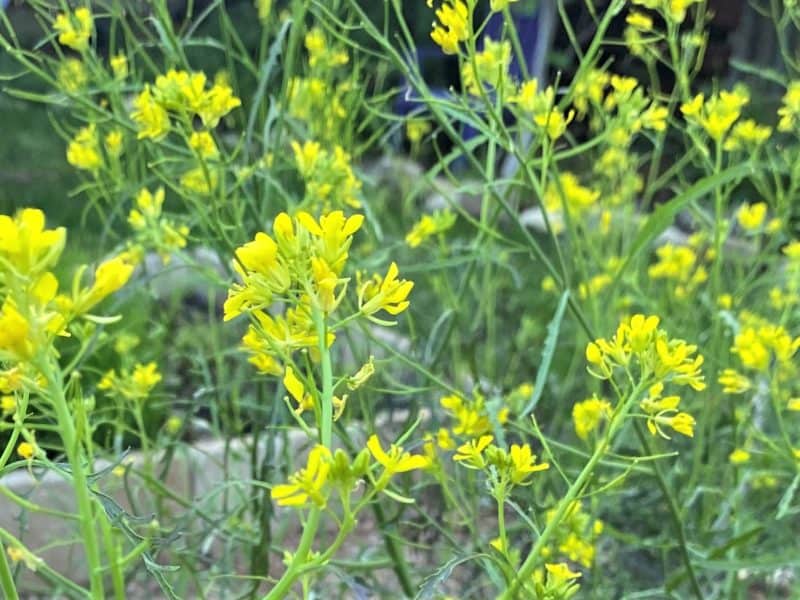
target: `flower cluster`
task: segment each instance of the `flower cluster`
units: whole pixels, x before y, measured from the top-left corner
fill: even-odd
[[[352,103],[350,98],[354,90],[350,80],[343,79],[342,70],[349,62],[349,57],[346,52],[330,45],[321,29],[315,27],[305,36],[309,72],[305,77],[293,77],[288,85],[287,113],[304,124],[311,138],[331,145],[340,144],[346,133],[344,127],[347,120],[352,115],[348,108]]]
[[[576,435],[583,440],[588,439],[589,435],[598,428],[601,422],[609,419],[612,413],[612,405],[606,400],[599,398],[596,395],[583,401],[576,403],[573,408],[572,415]]]
[[[0,391],[7,394],[17,390],[25,380],[21,377],[24,373],[37,370],[36,364],[47,356],[55,356],[54,341],[57,336],[68,335],[68,326],[72,320],[87,313],[109,295],[121,288],[129,280],[134,268],[134,258],[124,253],[101,264],[95,272],[93,285],[81,287],[80,280],[85,267],[77,271],[71,295],[58,293],[59,282],[51,270],[56,267],[66,240],[66,232],[63,228],[45,229],[45,214],[36,208],[20,210],[14,217],[0,214],[0,344],[0,358],[6,369],[0,373]]]
[[[131,372],[123,368],[119,373],[115,370],[110,370],[103,375],[97,387],[111,395],[116,395],[127,400],[143,401],[149,397],[153,389],[162,379],[161,375],[155,362],[144,364],[136,364]]]
[[[663,383],[659,382],[650,387],[648,396],[640,402],[640,406],[647,416],[647,426],[653,436],[657,433],[666,439],[670,439],[663,431],[662,426],[670,427],[677,432],[689,437],[693,437],[695,422],[694,418],[689,414],[678,410],[681,399],[676,395],[662,397]]]
[[[708,274],[704,266],[700,264],[698,256],[693,248],[686,246],[677,246],[671,243],[666,243],[655,250],[658,260],[648,268],[648,274],[650,278],[655,280],[664,279],[670,282],[668,289],[678,299],[685,299],[690,298],[698,287],[708,279]]]
[[[88,47],[93,28],[93,18],[90,9],[86,7],[79,7],[74,12],[68,13],[59,13],[54,21],[53,26],[58,34],[58,42],[61,44],[79,52],[85,51]]]
[[[731,91],[721,91],[706,100],[704,94],[699,94],[681,106],[681,111],[691,125],[698,127],[717,143],[721,144],[724,149],[729,151],[742,149],[751,151],[760,146],[768,139],[772,132],[771,128],[760,125],[751,119],[739,120],[743,109],[750,101],[749,91],[742,85]]]
[[[164,187],[159,187],[154,194],[146,188],[142,188],[136,199],[136,208],[131,209],[127,221],[135,233],[136,242],[143,247],[155,249],[165,263],[169,262],[172,253],[186,246],[186,240],[189,230],[187,226],[174,224],[170,218],[162,216],[162,208],[165,196]]]
[[[486,91],[496,90],[503,91],[505,95],[513,91],[513,85],[508,78],[508,69],[511,63],[511,44],[507,41],[495,41],[488,37],[483,42],[483,49],[475,54],[474,61],[466,61],[462,67],[462,79],[464,87],[468,92],[476,96],[480,95],[481,87],[484,83],[487,87]]]
[[[612,379],[615,369],[622,369],[632,378],[638,376],[639,385],[649,385],[649,394],[639,404],[645,413],[649,430],[667,438],[660,426],[667,426],[687,436],[693,436],[694,419],[687,413],[678,411],[680,397],[676,395],[662,397],[664,384],[671,382],[677,385],[688,386],[699,391],[706,387],[700,368],[703,363],[703,356],[695,355],[697,347],[678,339],[670,339],[664,330],[659,328],[659,317],[637,314],[620,324],[615,335],[611,340],[599,339],[587,344],[586,357],[590,365],[588,369],[591,374],[601,379]],[[638,364],[638,374],[633,371],[634,363]]]
[[[273,221],[273,237],[261,231],[252,241],[236,249],[234,266],[242,281],[232,286],[224,306],[224,319],[228,320],[247,312],[254,318],[243,340],[245,348],[252,354],[251,361],[262,372],[277,375],[284,375],[284,366],[296,350],[307,349],[314,357],[320,343],[312,316],[315,310],[328,316],[336,310],[344,298],[350,279],[343,276],[353,235],[362,227],[363,215],[346,216],[340,210],[325,214],[317,221],[309,213],[300,211],[294,218],[282,212]],[[357,289],[359,314],[380,322],[374,315],[382,310],[394,315],[406,310],[413,282],[397,279],[397,266],[392,262],[385,277],[377,275],[359,284]],[[267,310],[276,299],[288,304],[282,315],[271,315]],[[334,341],[334,332],[329,331],[326,343],[329,347]]]
[[[634,363],[638,363],[641,381],[673,382],[679,385],[687,385],[698,391],[706,388],[700,368],[703,363],[703,356],[695,355],[697,347],[678,339],[670,339],[665,331],[659,328],[660,317],[637,314],[622,322],[611,340],[601,338],[589,343],[586,349],[586,359],[590,363],[589,372],[600,379],[611,379],[614,369],[621,368],[630,372]]]
[[[530,115],[537,130],[552,141],[559,139],[565,132],[567,127],[576,114],[573,109],[565,113],[556,106],[555,97],[555,90],[552,85],[539,92],[538,82],[535,78],[521,83],[515,94],[509,97],[509,102],[525,114]]]
[[[506,489],[507,485],[516,486],[530,486],[532,474],[549,469],[549,463],[537,463],[537,456],[532,451],[528,444],[519,445],[514,444],[507,450],[492,444],[493,436],[485,435],[459,446],[452,459],[469,468],[482,470],[490,469],[494,481],[492,487]]]
[[[797,130],[800,126],[800,81],[792,81],[788,86],[787,90],[782,100],[782,105],[778,110],[779,121],[778,126],[778,131],[788,132]]]
[[[441,5],[435,12],[438,22],[434,22],[431,38],[442,50],[446,54],[458,54],[460,43],[469,39],[471,22],[470,5],[462,0],[444,0]],[[428,6],[432,8],[433,0],[428,0]]]
[[[454,422],[451,428],[454,435],[469,438],[477,438],[492,431],[492,424],[485,398],[480,394],[476,392],[471,400],[466,400],[457,395],[450,395],[440,398],[440,404]],[[509,416],[509,409],[504,406],[497,411],[496,420],[499,425],[505,424]]]
[[[418,247],[428,239],[434,236],[439,235],[447,231],[455,224],[456,218],[456,214],[449,210],[437,211],[432,214],[425,214],[418,220],[407,234],[405,240],[409,247],[414,248]]]
[[[297,169],[305,181],[306,189],[304,204],[311,208],[318,208],[324,211],[343,207],[361,208],[360,193],[363,184],[355,174],[351,165],[351,157],[340,145],[335,144],[330,152],[321,147],[320,143],[311,141],[301,144],[294,140],[291,145],[293,150]]]
[[[134,99],[131,117],[138,128],[138,138],[158,140],[166,136],[172,128],[170,116],[174,117],[175,121],[182,124],[190,123],[194,117],[198,117],[206,128],[211,129],[215,128],[223,117],[235,108],[241,105],[241,101],[236,97],[228,84],[224,81],[216,81],[210,88],[206,89],[207,79],[205,73],[170,70],[166,74],[157,76],[154,85],[146,84],[140,94]]]
[[[800,347],[800,337],[792,338],[788,331],[781,325],[776,325],[753,315],[745,315],[746,319],[745,325],[735,337],[731,352],[736,355],[744,368],[753,371],[765,373],[774,365],[779,372],[791,370],[793,357]]]
[[[568,507],[566,515],[559,525],[552,540],[542,552],[542,556],[545,560],[560,556],[589,569],[594,561],[596,553],[595,547],[597,540],[604,530],[604,523],[600,520],[594,518],[583,510],[583,504],[579,501],[575,501]],[[546,514],[546,520],[549,524],[555,516],[557,509],[551,509]]]

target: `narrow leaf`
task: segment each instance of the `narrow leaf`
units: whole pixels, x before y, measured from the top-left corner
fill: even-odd
[[[569,291],[565,290],[562,295],[553,318],[548,325],[547,330],[547,335],[542,353],[542,357],[537,374],[534,386],[534,391],[530,401],[520,414],[521,419],[525,417],[533,411],[538,403],[543,393],[546,382],[557,343],[561,324],[565,313],[569,298]]]

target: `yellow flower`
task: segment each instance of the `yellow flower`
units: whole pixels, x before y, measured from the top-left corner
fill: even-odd
[[[479,439],[475,439],[460,446],[453,457],[453,460],[464,463],[468,467],[477,469],[481,469],[485,467],[486,463],[482,452],[490,445],[493,440],[493,435],[482,435]]]
[[[213,138],[208,131],[197,131],[192,133],[189,139],[189,147],[202,159],[216,158],[219,155],[218,150]]]
[[[659,418],[664,420],[665,423],[679,433],[689,437],[693,437],[694,427],[696,423],[693,417],[687,413],[681,412],[669,418],[659,417]]]
[[[271,489],[271,497],[280,506],[304,507],[312,503],[321,508],[327,504],[327,495],[326,484],[331,467],[332,457],[330,452],[325,446],[317,445],[309,452],[306,468],[298,471],[289,477],[289,483],[276,485]]]
[[[127,57],[122,52],[110,58],[110,65],[115,79],[124,79],[128,74],[128,64]]]
[[[134,99],[133,104],[134,109],[131,115],[132,120],[137,124],[139,131],[137,136],[139,140],[148,138],[157,141],[164,138],[169,132],[171,127],[167,111],[152,97],[150,86],[146,84],[144,90]]]
[[[30,359],[36,350],[29,334],[31,327],[29,322],[16,308],[8,297],[0,310],[0,355],[5,361],[10,359],[21,361]]]
[[[549,469],[549,463],[536,463],[537,457],[533,454],[528,444],[521,445],[513,444],[510,449],[508,455],[511,462],[510,477],[512,482],[516,485],[528,485],[530,482],[529,477],[533,473]]]
[[[83,89],[89,80],[89,75],[82,61],[75,58],[67,58],[59,64],[57,75],[57,80],[60,87],[67,93],[76,93]]]
[[[69,144],[67,150],[67,161],[72,165],[79,169],[95,171],[103,165],[103,159],[100,151],[95,124],[81,128]]]
[[[770,353],[768,348],[763,339],[755,328],[751,327],[747,327],[734,337],[734,344],[731,350],[733,353],[738,355],[740,360],[745,367],[761,371],[767,371],[770,361]]]
[[[767,212],[767,205],[763,202],[758,202],[753,204],[746,203],[741,206],[737,214],[737,220],[742,228],[749,232],[753,232],[761,228],[765,220]]]
[[[445,451],[450,451],[456,448],[456,444],[450,434],[449,430],[445,428],[440,428],[436,434],[436,443],[439,448]]]
[[[569,124],[573,119],[575,114],[574,111],[570,111],[566,114],[555,108],[553,108],[547,111],[534,113],[533,117],[534,123],[543,130],[550,140],[554,141],[560,138],[565,132]]]
[[[93,22],[92,14],[88,8],[84,7],[79,7],[72,13],[62,13],[58,14],[53,24],[54,29],[59,33],[58,40],[60,44],[71,48],[81,53],[88,48],[88,42],[92,32]]]
[[[412,144],[419,144],[424,136],[431,130],[431,125],[429,121],[419,118],[409,118],[406,122],[406,136],[411,143]]]
[[[404,311],[410,304],[407,298],[413,287],[414,283],[410,281],[397,278],[399,271],[396,263],[392,262],[389,267],[386,275],[382,280],[378,275],[363,283],[358,289],[358,303],[360,312],[369,317],[379,311],[384,310],[392,315],[396,315]]]
[[[796,397],[798,398],[791,398],[788,403],[787,408],[788,410],[795,411],[800,411],[800,397]]]
[[[209,128],[213,128],[217,126],[220,119],[234,109],[241,105],[241,100],[233,95],[233,91],[228,85],[215,83],[210,90],[204,94],[201,105],[197,111],[204,125]]]
[[[123,136],[122,132],[116,128],[107,134],[104,139],[105,149],[108,155],[112,157],[117,157],[122,153]]]
[[[162,379],[155,362],[151,362],[145,365],[141,364],[136,364],[131,375],[131,381],[134,393],[137,398],[146,398],[152,390]]]
[[[127,283],[134,271],[138,261],[136,256],[130,252],[124,252],[103,262],[96,269],[93,283],[91,287],[82,291],[74,303],[73,309],[76,314],[82,314],[90,310],[108,296],[119,290]]]
[[[26,460],[31,460],[38,451],[38,447],[33,444],[26,441],[24,441],[18,444],[17,450],[17,454],[22,458]]]
[[[15,563],[24,562],[26,567],[34,572],[45,562],[41,558],[36,556],[27,549],[21,546],[8,546],[7,551],[8,557]]]
[[[186,190],[203,195],[211,194],[217,188],[218,180],[218,175],[215,169],[198,167],[185,172],[181,177],[180,183]]]
[[[160,186],[154,195],[146,188],[142,188],[139,193],[136,200],[137,209],[131,210],[128,219],[129,224],[136,230],[143,229],[149,223],[153,223],[160,215],[165,196],[164,188]]]
[[[165,424],[165,430],[171,435],[177,434],[180,430],[183,424],[183,419],[176,415],[171,415],[167,420]]]
[[[257,11],[258,18],[262,25],[267,23],[271,15],[272,9],[272,0],[253,0]]]
[[[720,142],[730,130],[741,114],[741,110],[749,101],[749,94],[744,87],[740,86],[731,91],[721,91],[704,102],[704,97],[701,93],[691,101],[683,104],[681,110],[688,120],[702,127],[711,138]],[[763,135],[754,131],[750,125],[746,125],[739,132],[748,135],[752,134],[756,139]]]
[[[704,103],[704,96],[702,93],[697,95],[690,101],[683,103],[680,108],[683,114],[688,118],[695,118],[699,117],[702,111]]]
[[[13,218],[7,215],[0,215],[0,257],[3,261],[0,265],[0,272],[11,266],[19,275],[35,275],[45,270],[56,263],[63,249],[67,233],[64,228],[45,230],[45,214],[39,209],[26,208],[19,211]]]
[[[314,401],[312,396],[306,392],[302,383],[295,374],[291,366],[287,365],[285,371],[283,382],[285,388],[298,405],[295,412],[299,414],[306,410],[313,410],[314,406]]]
[[[790,82],[784,95],[782,101],[782,105],[778,110],[778,115],[780,118],[778,126],[778,131],[788,132],[793,130],[800,122],[800,80]]]
[[[723,386],[723,392],[730,394],[739,394],[748,391],[752,386],[750,380],[745,376],[732,369],[725,369],[720,373],[718,380],[719,384]]]
[[[581,185],[580,181],[577,176],[570,172],[563,172],[559,177],[558,183],[550,183],[545,190],[544,197],[544,205],[548,213],[560,214],[565,206],[571,216],[578,218],[595,205],[600,196],[600,191]]]
[[[677,23],[682,23],[685,19],[687,10],[691,5],[703,1],[701,0],[667,0],[666,5],[666,16]]]
[[[337,210],[321,216],[318,223],[311,215],[303,211],[299,212],[296,217],[298,224],[309,233],[317,239],[317,251],[319,255],[337,275],[341,273],[348,256],[348,251],[352,241],[352,237],[360,228],[364,220],[363,215],[355,215],[345,218],[344,213]]]
[[[308,140],[301,145],[296,141],[292,141],[291,144],[295,157],[296,164],[298,169],[303,176],[307,176],[312,173],[315,165],[321,157],[322,151],[320,143]]]
[[[11,395],[3,395],[0,398],[0,409],[4,416],[9,415],[15,412],[17,404],[15,396]]]
[[[729,460],[732,464],[737,465],[743,464],[749,461],[751,457],[750,452],[740,448],[738,448],[729,454]]]
[[[573,408],[572,415],[575,429],[577,436],[581,439],[586,440],[591,432],[597,428],[602,420],[610,417],[612,409],[609,402],[595,396],[581,402],[576,403]]]
[[[429,458],[421,455],[412,455],[408,452],[404,452],[402,447],[399,447],[393,444],[389,448],[388,452],[384,451],[377,436],[373,434],[368,440],[366,445],[370,452],[377,462],[383,466],[384,470],[384,476],[389,476],[398,473],[427,468],[430,464]]]
[[[511,44],[507,41],[496,42],[487,36],[484,41],[484,47],[480,52],[476,53],[474,61],[465,62],[462,67],[462,74],[463,86],[470,94],[479,95],[482,83],[486,84],[493,89],[505,89],[504,84],[510,84],[508,77],[508,71],[511,61]]]
[[[435,13],[439,23],[435,23],[431,35],[432,40],[441,47],[443,52],[447,54],[457,54],[459,49],[459,42],[466,41],[470,34],[469,28],[470,18],[468,5],[461,0],[444,0],[443,4]],[[428,0],[428,6],[431,6],[431,0]]]
[[[769,127],[760,125],[751,119],[738,122],[732,129],[731,134],[726,140],[724,144],[724,149],[729,151],[743,149],[752,150],[766,142],[773,130]]]
[[[626,23],[631,26],[640,31],[647,32],[651,31],[653,27],[653,19],[648,15],[639,11],[631,11],[626,18]]]
[[[545,568],[549,577],[560,583],[561,582],[573,580],[581,577],[581,573],[571,571],[567,563],[558,563],[556,564],[546,563]]]
[[[438,211],[431,215],[423,215],[420,220],[416,223],[408,233],[405,238],[406,243],[412,248],[416,248],[426,240],[435,235],[440,234],[450,229],[455,222],[456,216],[452,211],[448,210]]]

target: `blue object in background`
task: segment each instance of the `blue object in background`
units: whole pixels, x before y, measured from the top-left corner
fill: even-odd
[[[555,0],[542,0],[537,10],[530,14],[512,13],[527,68],[531,77],[543,81],[545,76],[547,51],[549,51],[556,19]],[[424,115],[425,108],[421,98],[407,81],[404,81],[404,92],[397,97],[394,104],[394,113],[401,116]],[[424,75],[426,62],[440,62],[448,60],[439,47],[431,43],[416,50],[416,61]],[[503,18],[502,13],[495,13],[490,19],[478,42],[478,50],[482,49],[487,37],[497,41],[502,38]],[[517,81],[522,80],[522,72],[515,53],[510,68],[510,76]],[[444,88],[431,88],[434,98],[446,99],[451,96],[449,90]],[[467,140],[476,136],[476,131],[465,123],[462,127],[462,138]]]

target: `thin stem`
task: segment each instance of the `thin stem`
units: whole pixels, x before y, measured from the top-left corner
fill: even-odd
[[[676,502],[665,480],[660,468],[658,461],[651,461],[651,468],[654,475],[665,499],[671,516],[678,539],[681,556],[686,568],[694,596],[701,600],[704,598],[703,594],[699,585],[688,551],[686,538],[680,513]],[[644,450],[647,455],[651,455],[653,453],[646,436],[643,431],[641,422],[635,422],[635,430]]]
[[[321,404],[320,443],[327,448],[331,448],[332,438],[333,408],[332,404],[333,396],[333,379],[330,353],[327,343],[327,326],[324,313],[316,306],[313,310],[313,318],[318,338],[318,347],[320,354],[320,363],[322,374]],[[265,596],[263,600],[275,600],[285,598],[289,590],[296,580],[306,573],[310,567],[308,557],[318,529],[321,517],[322,510],[315,505],[310,511],[300,542],[289,566],[280,579],[269,593]]]
[[[100,600],[105,600],[101,558],[94,528],[94,508],[85,471],[85,467],[72,416],[64,393],[63,378],[59,366],[51,359],[40,360],[39,369],[47,380],[49,396],[56,414],[64,449],[69,463],[80,520],[81,535],[85,548],[90,583],[91,597]]]
[[[647,382],[643,381],[636,387],[615,413],[604,437],[598,444],[589,460],[559,503],[555,514],[539,537],[508,588],[499,596],[499,600],[509,600],[516,597],[520,587],[525,581],[529,580],[547,542],[566,516],[574,501],[581,493],[593,474],[596,467],[610,446],[614,436],[621,426],[630,409],[646,387]]]
[[[1,540],[0,543],[0,588],[3,592],[3,597],[9,600],[17,600],[19,598],[11,571],[8,562],[5,548]]]

